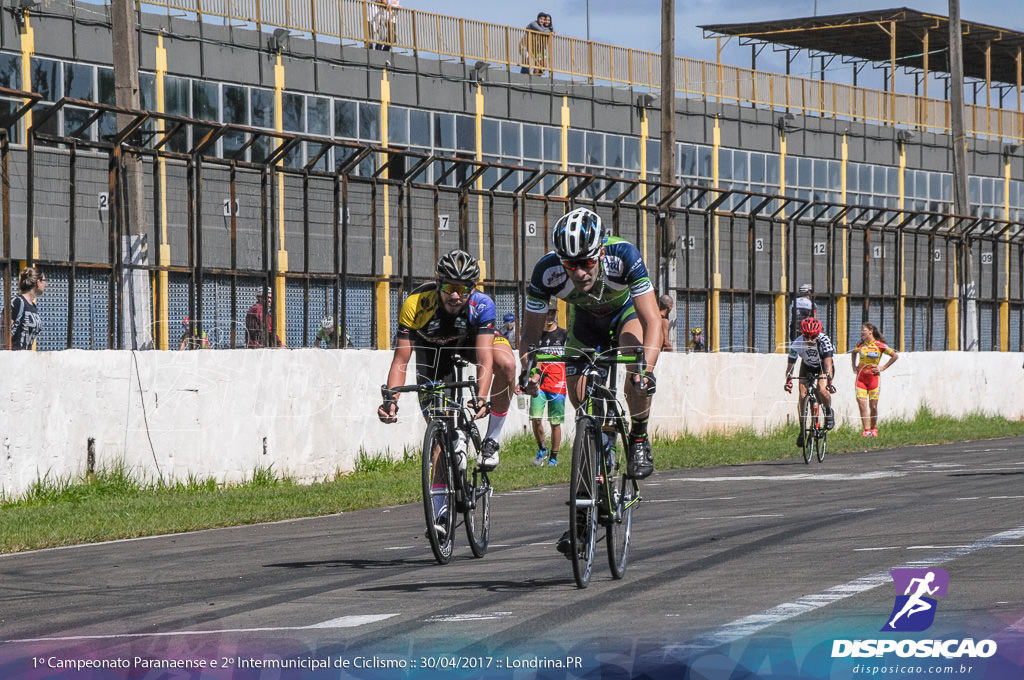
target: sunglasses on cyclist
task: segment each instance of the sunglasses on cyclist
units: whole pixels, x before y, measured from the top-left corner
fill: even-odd
[[[441,282],[439,288],[442,292],[449,295],[459,294],[460,296],[464,296],[470,293],[475,288],[475,284],[464,284],[445,282]]]
[[[591,269],[597,264],[598,260],[597,258],[584,258],[582,259],[562,259],[562,264],[567,270],[574,271],[581,269]]]

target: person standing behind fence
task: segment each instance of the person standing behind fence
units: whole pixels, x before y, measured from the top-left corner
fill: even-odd
[[[879,377],[881,372],[889,368],[899,357],[898,352],[886,344],[884,338],[873,323],[863,323],[861,330],[861,340],[851,352],[852,366],[856,376],[855,389],[863,427],[862,437],[878,437],[877,423],[878,417]],[[881,366],[881,359],[884,354],[890,357],[885,364]]]
[[[806,283],[799,286],[799,296],[794,300],[790,306],[790,316],[789,335],[791,342],[801,336],[801,324],[804,319],[810,317],[816,317],[817,307],[813,300],[813,296],[814,292],[811,284]]]
[[[258,295],[256,302],[248,310],[245,321],[247,347],[251,348],[274,347],[282,347],[286,345],[274,331],[273,326],[274,321],[271,308],[273,295],[269,288],[265,288]]]
[[[662,321],[662,352],[673,352],[673,347],[670,338],[671,325],[669,318],[674,305],[674,301],[671,295],[663,294],[658,297],[658,305]]]
[[[373,45],[373,49],[383,51],[390,51],[395,41],[397,25],[396,10],[399,6],[399,0],[375,0],[368,8],[368,21],[371,34],[377,41]]]
[[[42,327],[42,321],[35,300],[45,291],[47,279],[44,273],[33,267],[27,267],[21,271],[19,279],[19,294],[12,299],[11,304],[12,336],[12,350],[24,350],[31,349]]]
[[[536,20],[528,24],[526,28],[527,32],[521,43],[520,52],[528,66],[522,68],[521,72],[525,74],[544,75],[551,43],[551,36],[555,34],[552,21],[551,15],[541,11],[537,16]]]
[[[532,465],[539,466],[544,465],[546,457],[548,466],[558,466],[558,452],[561,440],[561,425],[564,421],[565,401],[567,393],[565,366],[563,362],[540,362],[528,380],[540,388],[530,401],[530,415],[532,428],[539,450]],[[557,321],[557,308],[553,307],[548,310],[540,340],[537,344],[538,351],[546,354],[563,355],[565,343],[567,339],[567,331],[559,327]],[[550,451],[545,445],[543,420],[545,405],[551,429],[551,444]]]
[[[189,316],[185,316],[182,321],[183,331],[179,341],[179,350],[183,351],[187,350],[210,349],[210,345],[208,339],[206,331],[199,329],[198,324],[192,322]]]

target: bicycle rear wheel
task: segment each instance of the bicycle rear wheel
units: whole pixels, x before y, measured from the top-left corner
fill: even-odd
[[[599,438],[597,426],[591,419],[579,421],[573,446],[569,504],[570,508],[569,527],[571,559],[575,581],[579,588],[586,588],[592,572],[597,530],[597,489]]]
[[[803,442],[802,453],[805,464],[809,464],[814,452],[814,438],[812,405],[810,397],[806,397],[804,401],[801,411],[800,427],[803,434]]]
[[[433,421],[428,426],[424,438],[422,458],[422,484],[425,519],[427,528],[426,535],[430,543],[433,554],[440,564],[447,564],[452,556],[454,540],[455,518],[455,507],[454,486],[447,451],[446,431],[439,422]]]
[[[487,553],[489,537],[489,501],[493,491],[487,473],[477,468],[471,472],[471,477],[467,476],[464,516],[464,522],[470,547],[475,557],[482,558]],[[470,464],[479,459],[480,435],[474,426],[468,442],[469,449],[468,456]]]
[[[610,469],[606,489],[610,495],[609,502],[610,513],[604,518],[606,522],[606,537],[608,561],[611,573],[614,579],[621,579],[626,569],[630,544],[632,511],[639,498],[638,484],[635,479],[629,478],[624,473],[623,465],[619,465],[619,474],[615,477],[615,472]],[[624,456],[628,442],[623,435],[619,441],[623,448],[619,456]]]

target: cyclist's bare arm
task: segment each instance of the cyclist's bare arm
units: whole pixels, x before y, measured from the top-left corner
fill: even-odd
[[[478,387],[478,393],[481,403],[489,398],[493,375],[493,356],[494,336],[490,334],[480,333],[476,337],[475,344],[477,381]],[[478,419],[488,414],[488,406],[478,406],[476,415]]]
[[[529,365],[529,359],[530,347],[536,345],[540,340],[546,317],[546,313],[542,313],[526,311],[523,317],[523,321],[521,331],[521,338],[519,346],[521,365],[525,367]],[[535,385],[532,389],[527,384],[526,392],[531,395],[536,394],[537,389]]]
[[[645,293],[633,299],[634,305],[643,330],[644,356],[648,372],[653,374],[655,366],[663,344],[661,316],[657,303],[657,298],[653,290]]]
[[[407,377],[407,370],[413,354],[413,344],[407,337],[397,339],[392,361],[387,380],[387,387],[391,389],[404,385]],[[397,421],[397,402],[382,404],[378,409],[378,416],[384,423],[392,423]]]

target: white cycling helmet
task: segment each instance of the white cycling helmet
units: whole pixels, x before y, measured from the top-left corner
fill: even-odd
[[[809,283],[804,283],[799,288],[799,294],[808,294],[813,292],[813,286]]]
[[[333,316],[327,316],[322,320],[321,325],[322,329],[326,331],[333,329],[334,325],[334,320]]]
[[[552,236],[554,249],[558,256],[567,260],[597,257],[601,249],[604,239],[604,231],[600,217],[594,212],[585,208],[578,208],[560,217],[556,224]]]

